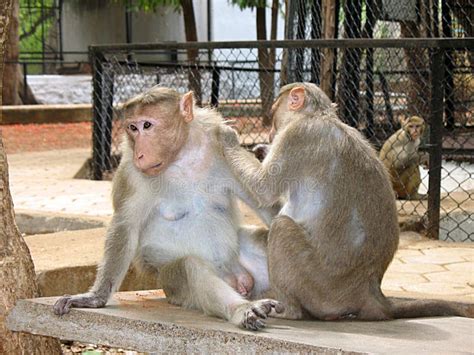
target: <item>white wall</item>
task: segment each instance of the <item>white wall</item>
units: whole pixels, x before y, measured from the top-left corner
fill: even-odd
[[[248,9],[242,10],[237,6],[233,6],[226,0],[211,0],[211,41],[229,41],[256,40],[256,10],[252,10]],[[281,11],[279,11],[278,24],[277,39],[284,39],[284,18]],[[267,7],[266,11],[267,29],[267,36],[270,37],[271,19],[271,8]],[[270,5],[270,1],[266,1]]]

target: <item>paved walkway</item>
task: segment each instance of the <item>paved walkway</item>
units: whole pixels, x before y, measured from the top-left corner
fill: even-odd
[[[54,212],[60,214],[65,214],[110,217],[113,212],[110,199],[111,183],[107,181],[94,181],[73,179],[74,175],[90,155],[89,150],[75,149],[67,150],[29,153],[9,155],[10,186],[16,211]],[[402,232],[400,248],[383,281],[384,291],[392,295],[414,297],[426,297],[458,300],[474,303],[474,243],[450,243],[427,240],[415,232]],[[248,223],[255,223],[255,219],[248,210],[243,210]],[[77,255],[78,261],[81,255]]]

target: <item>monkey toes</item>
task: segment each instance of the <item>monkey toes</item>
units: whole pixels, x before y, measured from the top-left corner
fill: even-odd
[[[265,299],[263,300],[255,301],[243,304],[237,308],[234,314],[234,319],[237,324],[242,327],[246,329],[255,331],[263,329],[266,325],[265,320],[273,309],[278,313],[282,313],[284,309],[283,305],[277,301],[269,299]]]
[[[71,308],[100,308],[105,306],[106,301],[95,295],[79,295],[75,296],[65,295],[57,300],[54,305],[53,308],[55,314],[61,316],[65,314],[69,313]]]

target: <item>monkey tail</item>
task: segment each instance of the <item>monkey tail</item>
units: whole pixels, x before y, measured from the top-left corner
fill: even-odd
[[[405,318],[433,317],[438,316],[454,316],[474,318],[474,304],[465,304],[457,302],[453,302],[438,300],[418,300],[394,298],[389,298],[390,306],[390,311],[392,318],[396,319]]]

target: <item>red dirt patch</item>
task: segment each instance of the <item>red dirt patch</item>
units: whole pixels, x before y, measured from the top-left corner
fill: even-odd
[[[77,148],[89,148],[92,144],[91,122],[79,122],[81,123],[49,124],[26,124],[4,125],[0,126],[0,131],[6,150],[8,154],[37,151],[55,150]]]

